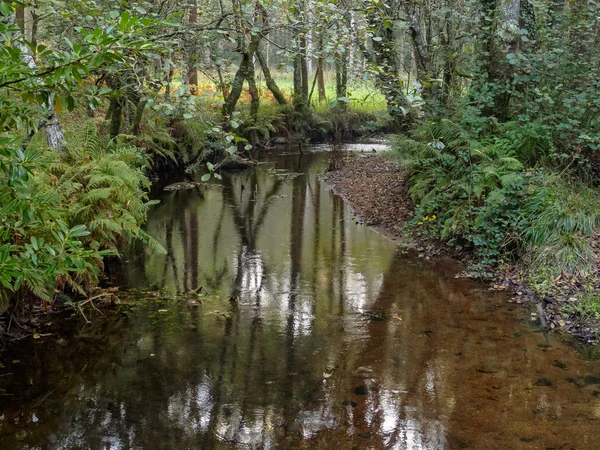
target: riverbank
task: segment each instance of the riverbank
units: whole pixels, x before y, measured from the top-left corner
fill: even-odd
[[[426,257],[441,256],[449,256],[462,262],[467,267],[477,263],[477,258],[473,252],[456,249],[437,239],[417,233],[410,223],[414,216],[414,206],[409,194],[409,185],[403,168],[396,158],[383,154],[365,156],[354,154],[341,160],[334,169],[321,175],[320,179],[349,204],[355,214],[358,221],[368,226],[397,244],[414,248]],[[495,268],[486,281],[492,283],[491,290],[505,290],[512,293],[509,302],[530,304],[542,327],[551,331],[565,332],[588,344],[597,345],[600,337],[600,328],[596,317],[583,318],[567,314],[567,310],[576,310],[579,302],[585,301],[584,283],[574,277],[561,277],[554,279],[551,286],[546,286],[545,292],[537,292],[528,285],[522,275],[528,267],[522,259],[509,265]],[[599,286],[594,285],[594,294],[600,293]],[[465,276],[470,276],[466,270]]]

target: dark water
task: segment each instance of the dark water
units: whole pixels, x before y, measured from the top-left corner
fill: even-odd
[[[347,206],[315,179],[328,165],[327,154],[310,153],[301,155],[272,156],[255,170],[224,178],[221,186],[165,193],[151,215],[147,229],[170,250],[166,258],[135,247],[126,254],[127,263],[116,276],[119,284],[139,289],[121,297],[121,307],[86,311],[93,323],[86,325],[79,314],[69,319],[56,317],[46,330],[53,335],[29,341],[0,356],[0,449],[206,449],[245,448],[367,449],[600,449],[600,362],[587,361],[571,347],[531,326],[530,310],[506,302],[505,294],[490,292],[486,286],[453,277],[459,269],[449,262],[431,262],[403,253],[375,233],[353,222]]]

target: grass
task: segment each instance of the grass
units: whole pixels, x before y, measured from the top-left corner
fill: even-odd
[[[566,305],[562,307],[563,312],[572,316],[575,316],[580,319],[586,321],[600,320],[600,293],[588,290],[581,294],[577,300],[577,301]]]
[[[358,112],[369,113],[373,114],[382,111],[386,111],[387,108],[385,98],[377,88],[369,80],[355,80],[348,85],[349,108]],[[318,113],[322,113],[330,108],[330,104],[336,99],[335,84],[335,74],[332,72],[325,72],[324,76],[326,101],[319,101],[318,96],[317,86],[315,86],[311,103],[312,108]],[[291,94],[293,91],[293,75],[285,72],[272,72],[275,80],[286,96],[291,100]],[[267,89],[263,79],[259,76],[257,81],[264,91]],[[309,86],[309,93],[312,86],[312,76]]]
[[[541,178],[542,184],[533,184],[524,206],[525,216],[528,224],[523,233],[523,238],[531,257],[532,267],[553,267],[555,275],[566,274],[585,276],[593,272],[596,268],[594,251],[591,245],[592,238],[600,220],[600,192],[583,184],[560,179],[557,175],[545,174]]]
[[[348,89],[349,109],[354,111],[373,114],[386,112],[387,108],[385,98],[380,91],[370,80],[354,80],[349,82]],[[326,100],[319,102],[317,86],[315,86],[311,102],[311,106],[317,114],[322,114],[331,108],[331,103],[336,99],[335,84],[335,73],[326,71],[324,75]],[[198,96],[211,103],[219,104],[223,99],[222,94],[218,92],[212,80],[205,76],[200,75],[198,86]],[[279,71],[271,71],[272,75],[285,97],[291,102],[293,90],[293,74]],[[261,99],[261,105],[275,105],[275,100],[267,88],[261,72],[257,70],[256,79]],[[248,91],[247,82],[239,101],[243,104],[250,103],[250,96]],[[172,91],[177,90],[181,84],[181,80],[172,82]],[[310,75],[309,92],[312,87],[314,75]]]

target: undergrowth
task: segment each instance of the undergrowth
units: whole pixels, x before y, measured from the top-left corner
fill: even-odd
[[[484,278],[491,277],[497,267],[503,264],[521,261],[527,265],[526,274],[541,291],[551,285],[553,279],[560,275],[584,278],[594,273],[596,267],[592,241],[597,226],[600,207],[600,194],[594,189],[572,178],[567,173],[557,174],[549,164],[542,163],[551,158],[554,149],[546,128],[539,124],[506,123],[489,139],[475,138],[457,124],[447,120],[420,126],[408,136],[398,137],[394,144],[403,164],[408,167],[411,186],[410,192],[417,206],[412,226],[416,233],[434,237],[448,242],[451,246],[473,252],[478,259],[469,269],[472,275]]]
[[[598,293],[591,290],[587,290],[579,296],[575,302],[565,304],[562,308],[562,311],[568,315],[577,317],[585,321],[596,321],[600,320],[600,296]]]
[[[63,152],[52,151],[37,143],[32,143],[17,166],[15,162],[0,161],[18,170],[23,169],[21,176],[4,179],[0,183],[0,292],[6,306],[10,298],[25,299],[37,297],[50,302],[56,289],[67,288],[83,295],[96,284],[104,256],[118,254],[119,244],[137,238],[159,251],[164,252],[162,246],[141,229],[149,208],[154,203],[148,200],[147,190],[149,182],[145,174],[149,156],[139,148],[122,141],[99,138],[94,121],[88,121],[80,131],[78,139],[72,139]],[[35,171],[27,172],[27,167],[35,167]]]

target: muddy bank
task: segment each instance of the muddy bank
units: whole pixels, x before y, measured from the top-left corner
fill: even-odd
[[[336,169],[325,172],[319,177],[338,194],[348,202],[356,215],[357,221],[374,228],[380,233],[397,242],[408,242],[406,234],[403,230],[406,222],[410,217],[413,208],[402,168],[394,160],[378,155],[372,155],[364,156],[355,154],[342,159],[336,165]]]
[[[414,248],[427,258],[434,256],[448,256],[458,260],[468,266],[478,260],[473,253],[455,250],[438,240],[414,235],[407,226],[413,215],[413,204],[408,191],[408,185],[403,168],[392,158],[386,155],[371,155],[365,156],[356,154],[344,158],[335,164],[335,168],[321,175],[320,179],[349,203],[358,221],[374,229],[394,242]],[[502,270],[497,269],[489,280],[492,284],[489,290],[505,290],[513,294],[509,302],[531,305],[532,311],[542,327],[552,331],[565,332],[588,344],[597,345],[599,341],[599,332],[597,320],[586,320],[563,313],[564,305],[576,303],[583,287],[578,280],[570,279],[555,280],[556,288],[551,294],[540,296],[531,289],[520,275],[525,268],[524,262],[518,262]]]

